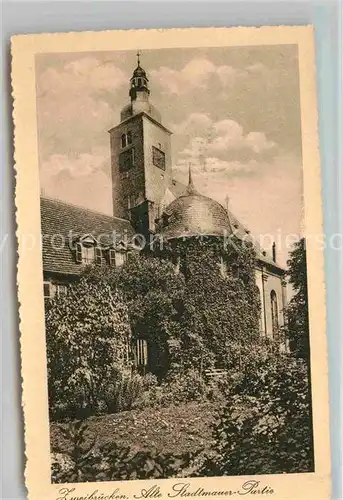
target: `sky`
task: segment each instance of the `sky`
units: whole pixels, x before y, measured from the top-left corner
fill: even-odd
[[[230,210],[270,252],[271,240],[276,241],[278,263],[285,266],[291,242],[302,232],[302,177],[300,99],[299,95],[297,47],[293,45],[147,50],[141,53],[141,63],[148,75],[152,102],[162,114],[162,123],[173,132],[172,141],[173,174],[176,179],[186,183],[190,164],[197,190],[223,204],[228,196]],[[105,213],[112,214],[109,134],[108,130],[119,123],[120,110],[129,102],[129,80],[136,65],[136,51],[115,51],[109,52],[41,54],[36,57],[37,120],[41,190],[43,194]]]

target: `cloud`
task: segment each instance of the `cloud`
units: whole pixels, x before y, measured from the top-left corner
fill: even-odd
[[[52,154],[47,160],[42,163],[41,172],[42,176],[54,177],[62,173],[66,173],[75,178],[84,177],[89,175],[104,168],[108,161],[107,152],[102,152],[101,149],[98,151],[92,151],[92,153],[82,153],[78,155],[71,155],[71,156],[59,154]]]
[[[180,150],[176,162],[176,167],[188,163],[206,165],[206,170],[220,170],[227,169],[232,170],[232,165],[235,165],[234,170],[239,173],[240,169],[236,167],[243,161],[245,165],[249,165],[249,171],[254,160],[260,156],[264,156],[276,153],[277,149],[276,143],[268,139],[263,132],[252,132],[244,133],[243,127],[235,121],[230,119],[226,119],[215,122],[208,115],[199,113],[192,113],[189,117],[178,125],[173,126],[183,138],[187,138],[187,143],[184,148]]]
[[[49,67],[40,75],[39,84],[39,96],[46,93],[53,94],[59,94],[61,90],[65,90],[69,93],[79,94],[82,90],[82,94],[91,94],[94,90],[98,91],[100,90],[115,91],[120,87],[128,84],[128,75],[109,61],[103,61],[99,60],[94,57],[84,57],[66,63],[60,68]]]
[[[71,177],[64,171],[58,175],[48,179],[42,186],[42,193],[47,196],[94,210],[111,215],[113,210],[112,205],[112,186],[108,175],[102,171],[94,171],[89,175],[76,178]]]
[[[221,84],[226,85],[234,82],[243,72],[231,66],[225,65],[217,65],[205,58],[193,58],[179,71],[163,66],[156,70],[151,71],[151,76],[159,84],[162,89],[167,91],[172,94],[185,94],[196,89],[206,89],[210,80],[213,76],[217,77]]]
[[[117,118],[114,113],[116,96],[124,90],[124,85],[128,85],[128,78],[125,73],[111,62],[102,62],[93,57],[85,57],[66,62],[61,66],[51,66],[44,69],[37,77],[38,121],[38,131],[41,148],[40,153],[44,161],[52,154],[63,154],[70,149],[75,153],[88,152],[91,148],[109,141],[106,132]]]
[[[60,154],[53,154],[47,160],[42,163],[40,174],[41,189],[45,196],[48,196],[110,214],[112,210],[112,188],[108,152],[101,148],[95,148],[89,153],[64,155]]]

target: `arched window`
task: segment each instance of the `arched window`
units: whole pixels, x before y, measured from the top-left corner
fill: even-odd
[[[278,314],[278,310],[277,297],[276,293],[273,289],[270,294],[271,306],[272,326],[273,337],[277,339],[279,326]]]

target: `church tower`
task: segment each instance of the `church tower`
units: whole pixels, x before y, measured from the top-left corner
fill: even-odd
[[[110,135],[113,200],[113,215],[119,217],[130,219],[136,231],[146,235],[155,231],[155,220],[159,215],[158,208],[167,188],[171,185],[172,180],[171,161],[171,132],[162,125],[160,113],[150,102],[149,80],[145,71],[140,64],[140,56],[138,52],[137,57],[137,66],[130,80],[130,103],[123,108],[120,115],[120,123],[109,131]]]

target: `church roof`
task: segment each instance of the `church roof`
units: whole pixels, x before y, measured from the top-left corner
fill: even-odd
[[[81,271],[82,267],[76,262],[71,243],[86,235],[90,235],[102,244],[106,246],[112,244],[115,240],[118,244],[121,239],[125,239],[125,234],[129,240],[134,235],[134,231],[129,221],[104,214],[58,200],[42,197],[41,200],[41,227],[43,246],[43,270],[57,273],[78,275]]]
[[[259,261],[283,272],[283,270],[259,244],[253,237],[250,232],[237,218],[231,211],[227,210],[218,202],[197,192],[194,186],[192,178],[187,186],[175,180],[172,181],[172,185],[169,190],[174,194],[175,198],[165,209],[165,227],[161,221],[160,232],[163,238],[170,239],[187,236],[203,234],[210,235],[221,235],[234,233],[239,238],[252,243]]]
[[[190,171],[189,183],[182,195],[178,197],[167,206],[160,220],[158,231],[165,239],[172,239],[186,236],[209,235],[222,236],[228,232],[230,228],[230,223],[227,212],[221,204],[208,197],[204,196],[197,192],[192,181]]]
[[[141,67],[140,62],[140,52],[138,51],[136,55],[137,57],[137,66],[134,71],[132,76],[131,80],[136,77],[145,77],[147,80],[146,71]]]

